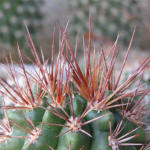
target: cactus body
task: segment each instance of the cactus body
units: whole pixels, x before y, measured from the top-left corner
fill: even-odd
[[[19,139],[18,137],[18,139],[14,137],[15,138],[10,138],[8,141],[1,144],[0,145],[0,149],[3,150],[17,150],[15,149],[21,150],[24,144],[24,142],[25,138],[21,138]],[[13,136],[26,136],[26,132],[24,132],[21,130],[17,128],[15,129],[14,127],[14,131],[12,135]]]
[[[82,148],[86,150],[90,149],[91,145],[91,143],[92,139],[83,133],[80,132],[76,133],[71,133],[70,131],[70,133],[63,135],[65,136],[60,137],[57,150],[59,150],[64,149],[64,150],[68,149],[69,144],[71,144],[71,146],[72,150],[74,150]],[[89,126],[85,126],[84,129],[85,131],[90,132],[90,128]],[[63,128],[61,132],[67,131],[66,130],[66,128]]]
[[[96,131],[92,145],[92,146],[91,150],[113,150],[111,148],[108,144],[108,140],[109,132],[101,131]]]

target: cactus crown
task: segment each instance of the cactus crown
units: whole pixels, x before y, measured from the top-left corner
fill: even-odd
[[[65,29],[60,26],[61,37],[59,43],[59,52],[55,63],[54,57],[55,43],[55,29],[53,35],[51,64],[43,57],[43,63],[37,53],[37,49],[32,39],[27,26],[27,39],[35,61],[31,60],[33,67],[31,71],[27,69],[24,63],[19,45],[17,45],[18,53],[20,61],[20,71],[15,69],[13,61],[11,57],[10,58],[11,65],[8,64],[9,72],[13,84],[0,77],[0,83],[1,87],[0,92],[3,99],[0,108],[3,113],[0,122],[1,130],[0,149],[5,150],[16,150],[14,149],[23,150],[40,149],[49,150],[47,149],[65,150],[69,149],[74,150],[96,150],[122,150],[125,148],[143,150],[141,149],[148,150],[148,145],[149,141],[146,137],[146,132],[145,128],[150,124],[146,121],[148,114],[148,109],[144,100],[144,97],[149,94],[150,88],[144,90],[142,80],[142,73],[150,61],[150,56],[144,59],[140,66],[125,81],[121,82],[122,76],[132,43],[135,29],[131,38],[122,66],[117,76],[115,73],[115,66],[118,54],[118,48],[117,44],[119,37],[119,35],[109,51],[102,50],[98,52],[96,46],[92,44],[92,19],[90,15],[89,24],[89,35],[88,40],[83,39],[84,59],[84,72],[80,66],[77,58],[78,38],[76,38],[76,44],[74,49],[71,45],[67,33],[68,23]],[[18,82],[18,75],[24,78],[23,85]]]

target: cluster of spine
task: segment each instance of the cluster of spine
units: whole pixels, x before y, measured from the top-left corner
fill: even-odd
[[[125,56],[123,62],[122,66],[118,75],[115,74],[115,66],[118,54],[118,37],[111,48],[106,51],[97,49],[92,42],[92,27],[91,18],[90,16],[89,27],[89,37],[88,41],[84,40],[83,44],[84,54],[84,70],[81,70],[77,59],[78,39],[77,37],[75,47],[71,46],[67,32],[68,24],[64,30],[60,25],[60,31],[59,52],[57,58],[54,58],[55,42],[55,29],[53,34],[51,66],[49,63],[49,59],[45,59],[44,56],[42,62],[38,56],[36,46],[35,46],[27,28],[27,40],[34,58],[31,62],[33,65],[33,72],[27,70],[22,57],[19,45],[17,47],[20,63],[21,72],[16,71],[14,65],[12,58],[10,56],[10,63],[8,60],[9,72],[12,82],[8,82],[2,78],[0,78],[0,84],[1,102],[0,111],[2,112],[0,122],[0,150],[7,150],[73,150],[149,150],[149,141],[146,135],[148,134],[145,129],[150,123],[146,121],[148,109],[143,98],[148,95],[150,91],[150,88],[144,90],[144,86],[142,82],[142,74],[145,68],[150,63],[150,56],[144,59],[140,66],[124,81],[121,80],[123,72],[131,47],[135,30],[134,31]],[[23,85],[19,83],[17,76],[19,75],[24,78]]]
[[[72,33],[76,34],[77,32],[81,32],[85,34],[85,35],[88,34],[88,13],[90,9],[90,11],[93,17],[93,24],[95,31],[93,32],[94,36],[94,39],[97,40],[102,37],[107,39],[110,40],[115,40],[116,37],[119,31],[121,34],[120,39],[122,43],[127,44],[129,41],[128,36],[129,38],[129,32],[134,25],[138,23],[140,18],[137,16],[139,9],[138,1],[134,0],[127,0],[123,1],[119,0],[85,0],[79,1],[81,0],[75,0],[77,1],[71,0],[70,3],[71,11],[73,12],[71,18],[72,16]]]
[[[25,33],[24,27],[24,23],[28,24],[28,26],[33,34],[34,34],[37,27],[39,27],[42,16],[41,10],[39,7],[42,2],[41,0],[36,0],[38,1],[32,0],[15,0],[11,1],[7,0],[1,0],[0,3],[0,40],[1,44],[6,45],[5,47],[7,48],[11,46],[16,46],[16,41],[18,41],[23,47],[25,44],[24,32]]]

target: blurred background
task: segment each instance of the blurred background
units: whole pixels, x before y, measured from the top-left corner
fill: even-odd
[[[73,42],[78,32],[81,39],[83,34],[88,40],[88,25],[89,9],[91,13],[93,18],[93,33],[92,37],[94,42],[99,44],[100,46],[112,44],[116,38],[118,33],[120,34],[120,38],[119,42],[122,47],[127,47],[130,40],[133,29],[136,25],[136,34],[134,39],[133,50],[134,48],[133,55],[140,55],[136,57],[141,59],[141,51],[144,56],[149,52],[150,44],[150,0],[1,0],[0,3],[0,61],[11,52],[13,56],[17,62],[16,51],[16,43],[18,42],[24,54],[30,55],[30,51],[27,44],[25,37],[25,27],[24,23],[26,23],[36,44],[41,46],[46,56],[50,56],[50,39],[52,35],[54,25],[59,21],[64,27],[68,20],[70,21],[69,29],[69,33]],[[59,36],[57,32],[57,40]],[[122,48],[121,52],[122,50],[126,48]],[[124,52],[121,53],[124,55]]]

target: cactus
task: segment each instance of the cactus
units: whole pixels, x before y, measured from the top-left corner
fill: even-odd
[[[69,7],[70,7],[72,12],[73,12],[71,17],[72,25],[72,31],[71,29],[72,34],[76,35],[77,32],[81,32],[87,36],[88,32],[88,16],[89,8],[93,18],[93,25],[95,30],[93,32],[93,37],[94,39],[99,41],[100,38],[103,37],[108,40],[115,40],[116,35],[117,36],[118,32],[121,33],[120,40],[123,44],[127,44],[129,41],[129,32],[132,27],[140,21],[140,19],[137,15],[140,8],[139,9],[138,1],[134,0],[127,0],[123,1],[119,0],[85,0],[79,1],[81,0],[75,0],[77,1],[71,0],[70,3]]]
[[[11,78],[11,83],[0,77],[0,84],[1,102],[0,111],[2,111],[2,115],[0,121],[0,150],[7,150],[69,150],[124,150],[128,149],[139,150],[149,150],[149,141],[147,137],[148,133],[145,129],[148,127],[149,123],[146,119],[148,115],[147,113],[149,109],[145,102],[144,97],[148,95],[150,91],[150,88],[145,89],[142,82],[142,73],[150,61],[150,55],[145,58],[141,64],[125,81],[121,81],[124,69],[131,47],[135,31],[134,31],[121,68],[120,73],[116,76],[114,67],[118,54],[118,49],[117,45],[119,37],[118,37],[109,51],[102,50],[97,53],[96,48],[92,43],[92,20],[90,16],[89,23],[89,41],[84,43],[84,55],[85,59],[84,66],[85,71],[80,68],[77,57],[78,40],[77,38],[74,52],[67,34],[67,25],[64,30],[60,25],[60,31],[59,52],[55,62],[54,56],[55,44],[55,29],[53,34],[51,66],[49,64],[49,60],[42,57],[44,61],[41,61],[35,45],[27,27],[27,37],[31,51],[33,55],[36,66],[36,69],[34,65],[31,72],[25,65],[23,59],[19,45],[17,45],[18,54],[20,62],[20,70],[16,70],[11,55],[10,57],[9,74]],[[24,78],[23,82],[18,82],[18,75]]]
[[[15,0],[11,1],[7,0],[1,0],[0,3],[0,34],[1,38],[0,39],[1,45],[3,44],[4,47],[8,50],[9,47],[16,46],[16,42],[18,41],[22,47],[26,45],[24,41],[25,41],[24,34],[25,33],[24,26],[24,20],[28,25],[28,26],[33,34],[35,34],[35,30],[39,27],[42,16],[41,10],[39,8],[39,4],[43,3],[42,2],[41,0],[35,1],[36,0],[29,1],[31,0]]]

